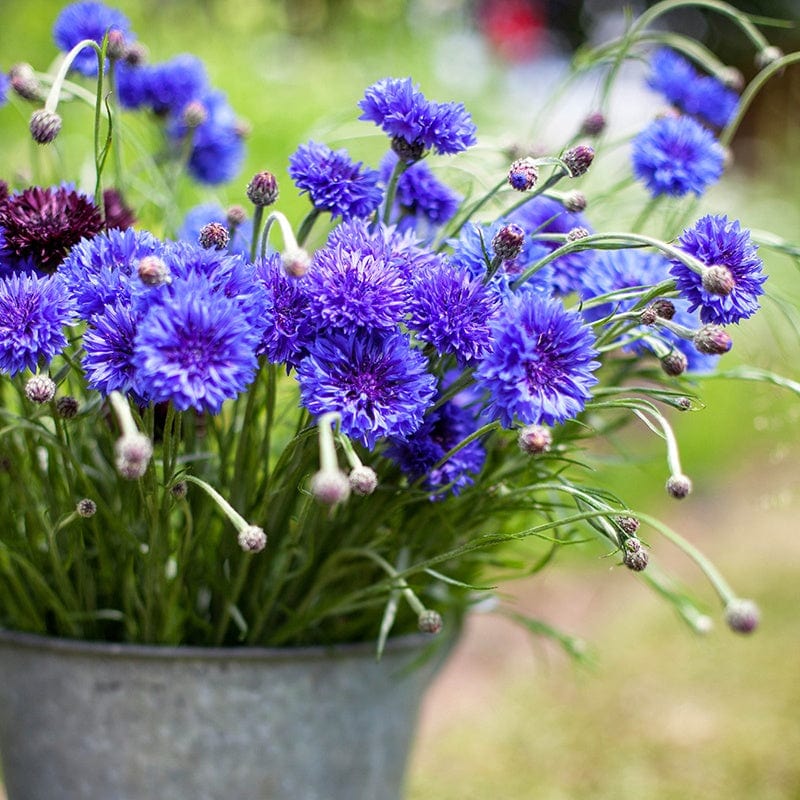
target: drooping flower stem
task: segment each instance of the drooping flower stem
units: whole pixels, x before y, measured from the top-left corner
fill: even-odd
[[[302,247],[304,246],[311,232],[316,221],[319,217],[321,213],[321,209],[314,207],[311,209],[303,220],[298,230],[296,242],[296,245]]]

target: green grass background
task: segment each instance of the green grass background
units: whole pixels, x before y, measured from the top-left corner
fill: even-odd
[[[600,479],[634,505],[662,516],[714,558],[742,594],[757,599],[765,615],[761,631],[751,638],[734,637],[720,623],[710,637],[696,638],[631,573],[613,566],[600,549],[568,550],[549,573],[517,587],[520,607],[589,641],[597,657],[593,669],[579,667],[489,614],[471,619],[465,639],[429,698],[412,764],[409,795],[416,800],[482,798],[605,799],[755,798],[769,800],[800,798],[800,698],[798,494],[798,398],[773,387],[710,380],[699,388],[706,408],[675,418],[685,469],[695,481],[696,493],[682,504],[667,504],[662,491],[667,469],[659,441],[635,426],[600,450]],[[354,156],[375,165],[385,144],[365,123],[355,123],[363,88],[381,77],[412,75],[431,98],[464,100],[476,118],[482,135],[503,138],[529,113],[502,116],[505,65],[490,61],[479,92],[466,82],[460,95],[436,69],[443,41],[464,24],[458,9],[429,14],[424,3],[382,2],[232,3],[228,2],[119,2],[155,61],[189,50],[205,60],[213,83],[227,92],[234,108],[251,126],[246,167],[231,185],[203,193],[188,185],[180,188],[183,203],[213,196],[225,204],[243,201],[248,176],[262,168],[274,171],[282,184],[280,208],[298,222],[307,204],[296,195],[285,173],[289,153],[311,137],[349,148]],[[736,169],[705,199],[705,207],[741,217],[745,225],[800,239],[800,208],[796,191],[799,136],[774,107],[762,103],[744,159],[750,170]],[[770,255],[768,313],[739,326],[728,364],[753,362],[798,379],[798,271],[787,258]],[[22,60],[43,68],[56,56],[49,29],[60,2],[18,3],[0,27],[0,70]],[[0,176],[21,182],[51,167],[24,141],[29,106],[17,101],[0,111]],[[719,622],[719,610],[696,570],[653,535],[654,555],[693,586]],[[90,113],[79,108],[66,114],[61,148],[71,170],[84,171],[87,157],[69,146],[91,128]],[[531,107],[540,101],[544,88],[531,84]]]

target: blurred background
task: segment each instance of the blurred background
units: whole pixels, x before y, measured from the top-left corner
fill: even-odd
[[[666,464],[660,440],[633,425],[596,453],[597,481],[622,494],[632,506],[661,517],[711,556],[742,596],[755,598],[763,610],[763,626],[751,637],[737,637],[725,630],[716,601],[697,570],[661,538],[651,537],[656,559],[689,585],[717,624],[706,637],[694,636],[648,588],[596,547],[563,549],[556,566],[534,579],[503,588],[525,612],[586,642],[592,665],[576,665],[560,652],[493,614],[475,614],[426,702],[412,765],[408,795],[414,800],[626,798],[749,798],[785,800],[800,798],[800,530],[800,399],[778,387],[710,380],[697,387],[706,407],[673,419],[695,493],[679,505],[665,497]],[[300,143],[314,137],[376,166],[386,142],[356,117],[364,88],[381,77],[412,75],[431,99],[463,101],[478,123],[481,143],[459,166],[438,165],[445,179],[465,182],[496,147],[534,141],[547,152],[557,152],[597,101],[596,76],[589,76],[555,104],[547,105],[549,94],[575,53],[620,34],[625,18],[620,4],[609,0],[261,0],[122,0],[114,5],[125,13],[155,62],[189,51],[204,59],[213,85],[223,90],[250,132],[247,161],[238,180],[212,190],[181,186],[182,203],[215,197],[223,206],[244,201],[244,188],[253,172],[269,168],[281,183],[280,208],[298,223],[307,208],[285,175],[289,156]],[[748,226],[800,241],[800,118],[800,69],[795,67],[767,87],[733,143],[733,166],[697,211],[724,211]],[[800,283],[797,264],[786,256],[763,252],[770,277],[764,312],[738,327],[726,366],[750,362],[800,380]],[[0,71],[24,60],[44,70],[57,55],[49,30],[63,3],[36,0],[16,5],[0,27]],[[739,30],[715,15],[685,8],[662,17],[661,26],[698,37],[749,79],[755,72],[752,47]],[[0,177],[20,186],[36,169],[40,157],[24,137],[31,107],[16,98],[0,112]],[[658,110],[658,100],[644,88],[644,66],[634,63],[624,71],[609,120],[613,137],[634,131]],[[739,0],[737,7],[758,17],[768,38],[786,51],[800,47],[800,11],[795,0]],[[92,124],[88,110],[69,110],[59,142],[66,168],[80,175],[90,154],[81,149]],[[599,230],[632,221],[639,208],[591,206],[591,198],[605,187],[588,182],[589,218]],[[628,4],[636,12],[649,4]]]

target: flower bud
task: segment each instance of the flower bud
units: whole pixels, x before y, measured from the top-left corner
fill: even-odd
[[[713,324],[706,324],[696,331],[693,338],[693,342],[696,349],[701,353],[713,355],[720,355],[729,351],[732,346],[732,339],[722,326]]]
[[[90,518],[96,513],[97,509],[96,503],[92,500],[88,498],[82,498],[76,505],[76,511],[79,516],[85,518]]]
[[[646,550],[642,546],[640,541],[636,537],[631,537],[624,542],[623,549],[624,551],[623,562],[630,570],[639,572],[644,570],[647,566],[649,561],[649,556]]]
[[[508,174],[508,182],[512,187],[518,191],[523,192],[533,188],[537,182],[539,173],[538,168],[533,158],[529,157],[525,157],[514,161],[511,165]]]
[[[54,397],[56,390],[56,386],[53,380],[49,376],[43,375],[37,375],[32,377],[26,382],[24,390],[26,396],[29,401],[39,404],[49,403]]]
[[[597,136],[606,128],[606,120],[602,112],[597,111],[589,114],[584,118],[581,128],[581,132],[585,135],[590,136]]]
[[[40,109],[33,112],[30,119],[29,128],[32,136],[35,141],[40,144],[48,144],[54,141],[60,132],[62,125],[62,119],[56,112],[45,109]]]
[[[378,480],[375,472],[370,466],[362,465],[352,469],[349,475],[349,481],[351,489],[358,495],[364,496],[372,494],[378,486]]]
[[[79,404],[77,399],[72,396],[66,395],[59,398],[56,402],[56,410],[59,416],[63,419],[73,419],[77,414],[79,410]]]
[[[192,100],[184,106],[181,116],[183,124],[189,128],[197,128],[208,120],[208,111],[205,105],[198,100]]]
[[[408,164],[413,163],[421,159],[425,151],[424,143],[420,141],[409,142],[403,137],[397,136],[392,138],[390,146],[392,150],[398,157],[398,159]]]
[[[667,482],[666,487],[668,494],[676,499],[682,499],[686,497],[690,494],[692,487],[691,480],[685,475],[677,474],[670,476]]]
[[[32,66],[27,63],[20,63],[11,67],[9,74],[10,83],[13,90],[23,99],[36,102],[42,100],[44,96],[44,92],[40,83],[36,76]]]
[[[724,67],[718,76],[720,81],[727,87],[740,94],[745,87],[745,79],[743,74],[738,68],[729,65]]]
[[[587,206],[587,199],[584,193],[577,190],[574,190],[567,193],[564,197],[562,202],[566,210],[575,213],[583,212]]]
[[[760,619],[760,613],[756,604],[751,600],[737,598],[729,602],[725,610],[725,620],[730,629],[738,633],[747,634],[753,632],[758,626]]]
[[[265,532],[261,527],[253,525],[248,525],[239,531],[237,539],[239,545],[244,551],[253,553],[260,552],[266,547],[267,541],[267,536]]]
[[[166,263],[160,257],[153,255],[143,257],[138,263],[137,273],[140,280],[147,286],[157,286],[172,282],[170,271]]]
[[[552,444],[552,437],[549,429],[543,426],[537,425],[529,425],[519,430],[518,435],[518,446],[524,452],[530,455],[540,454],[549,451]]]
[[[141,42],[134,42],[127,46],[124,56],[125,63],[131,66],[139,66],[143,64],[147,61],[148,54],[147,49]]]
[[[108,33],[107,42],[107,48],[106,53],[109,59],[116,61],[123,59],[127,52],[127,48],[124,33],[120,30],[116,28],[112,28]]]
[[[437,634],[442,630],[443,622],[441,615],[434,610],[426,609],[419,614],[418,621],[418,627],[421,632],[428,634]]]
[[[622,515],[615,518],[615,521],[617,525],[622,531],[630,536],[634,536],[640,527],[640,523],[638,519],[632,516],[626,515]]]
[[[687,411],[692,409],[692,400],[688,397],[679,397],[674,401],[677,408],[682,411]]]
[[[301,277],[307,273],[311,263],[311,259],[307,251],[301,248],[295,248],[290,250],[286,250],[282,255],[282,265],[284,270],[287,274],[297,278]]]
[[[661,298],[654,300],[651,306],[657,317],[667,320],[671,320],[675,314],[675,307],[673,302],[664,298]]]
[[[188,493],[188,483],[185,481],[179,481],[170,486],[170,492],[173,497],[178,500],[184,499]]]
[[[316,500],[325,505],[333,506],[348,499],[351,489],[348,476],[339,470],[320,470],[312,476],[310,490]]]
[[[567,242],[573,242],[587,237],[590,235],[590,231],[583,227],[578,226],[571,229],[567,232],[566,237]]]
[[[115,444],[116,467],[121,476],[130,480],[141,478],[145,473],[153,453],[152,443],[146,435],[137,432],[123,435]]]
[[[701,282],[704,289],[709,293],[721,296],[726,296],[730,294],[735,287],[735,280],[732,273],[729,268],[723,265],[713,265],[703,270],[701,278]]]
[[[579,177],[587,172],[595,156],[595,151],[590,145],[578,145],[565,152],[562,156],[562,160],[567,167],[571,178]]]
[[[495,255],[502,260],[510,260],[518,256],[523,247],[525,239],[525,232],[522,227],[514,223],[510,223],[501,227],[492,239],[492,245]]]
[[[238,227],[246,222],[247,218],[247,214],[244,208],[239,205],[231,205],[226,212],[226,221],[229,227],[233,229]]]
[[[665,374],[672,376],[678,376],[684,373],[688,367],[688,358],[680,351],[675,349],[660,359],[661,367]]]
[[[767,46],[756,55],[755,62],[756,66],[759,70],[763,69],[783,57],[784,53],[781,49],[775,46]]]
[[[198,239],[200,245],[205,249],[223,250],[228,246],[230,238],[227,228],[220,223],[214,222],[210,222],[203,226],[200,231]]]
[[[248,198],[255,206],[266,207],[275,203],[279,195],[279,190],[276,178],[271,172],[263,171],[256,174],[249,183],[246,189],[246,193]]]

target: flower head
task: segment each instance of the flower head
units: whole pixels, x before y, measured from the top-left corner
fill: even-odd
[[[219,204],[211,202],[198,205],[190,209],[186,214],[177,235],[177,239],[186,242],[197,242],[202,227],[211,222],[223,224],[229,224],[225,210]],[[249,254],[250,244],[252,237],[252,220],[248,219],[241,224],[236,226],[228,246],[229,252],[245,256]]]
[[[749,231],[742,230],[738,221],[729,221],[726,216],[707,215],[698,220],[694,226],[683,232],[678,241],[679,247],[709,267],[725,267],[733,285],[727,295],[709,291],[703,283],[702,277],[677,260],[672,261],[671,273],[676,279],[678,291],[690,302],[689,311],[700,308],[700,319],[706,323],[729,324],[751,316],[759,309],[758,296],[764,293],[762,286],[767,277],[762,273],[762,262],[757,253],[757,246],[751,240]]]
[[[376,123],[393,141],[393,150],[408,161],[418,160],[424,152],[432,149],[439,154],[454,154],[462,151],[476,142],[476,129],[468,112],[461,103],[438,103],[427,100],[409,78],[402,79],[386,78],[368,87],[359,105],[363,113],[358,118]]]
[[[307,193],[315,208],[330,212],[332,216],[348,220],[352,218],[369,216],[381,203],[382,193],[378,187],[379,173],[351,160],[346,150],[342,149],[335,151],[325,145],[313,141],[299,147],[290,158],[289,173],[301,193]]]
[[[130,26],[126,17],[119,11],[102,4],[104,3],[90,1],[73,3],[64,8],[56,19],[53,30],[53,36],[56,44],[62,51],[67,52],[84,39],[90,39],[100,44],[107,31],[113,29],[122,32],[126,37],[130,35]],[[89,77],[97,74],[97,55],[93,49],[86,47],[77,55],[72,63],[72,68]]]
[[[126,394],[134,390],[135,380],[135,368],[133,363],[134,345],[138,315],[125,299],[117,299],[110,302],[104,309],[93,316],[92,323],[84,333],[82,341],[85,354],[82,364],[88,386],[106,395],[116,390]]]
[[[101,231],[103,224],[99,210],[85,195],[64,187],[45,188],[36,186],[14,194],[0,207],[0,224],[3,228],[5,241],[0,256],[10,257],[16,260],[32,259],[37,268],[44,272],[52,273],[57,269],[71,248],[83,238],[91,238]]]
[[[633,139],[632,150],[633,170],[636,178],[643,181],[653,196],[665,195],[680,197],[691,192],[699,196],[722,176],[725,155],[722,147],[709,131],[688,116],[658,118]]]
[[[593,372],[600,364],[595,360],[594,336],[576,312],[567,311],[559,300],[543,298],[531,294],[522,297],[507,306],[505,316],[494,325],[494,348],[476,370],[477,384],[490,393],[489,413],[499,418],[505,427],[511,427],[516,419],[523,424],[556,424],[575,417],[583,408],[590,395],[589,388],[597,382]]]
[[[66,347],[67,340],[62,329],[73,321],[73,308],[63,281],[59,276],[41,276],[30,274],[16,274],[0,280],[0,370],[13,376],[27,369],[34,371],[40,363],[47,364]]]
[[[421,352],[412,349],[406,336],[396,333],[359,332],[351,334],[337,333],[318,337],[310,346],[308,356],[301,361],[297,375],[300,386],[302,404],[315,416],[331,411],[341,413],[341,429],[345,434],[371,448],[380,437],[407,437],[418,428],[435,394],[435,379],[426,371],[427,362]]]

